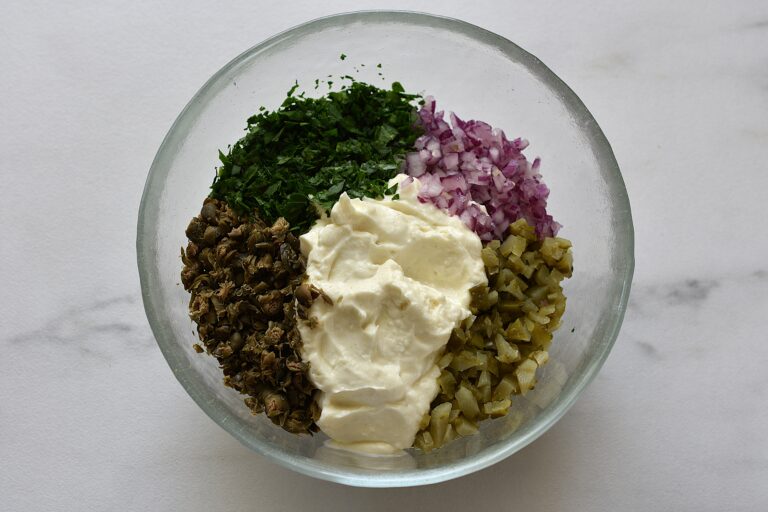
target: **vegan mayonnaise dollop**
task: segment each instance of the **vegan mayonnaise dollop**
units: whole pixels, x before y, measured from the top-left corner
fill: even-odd
[[[399,189],[399,200],[351,199],[343,193],[328,217],[321,219],[301,239],[301,249],[307,260],[307,275],[310,283],[322,289],[334,301],[332,306],[320,300],[314,302],[309,313],[317,319],[317,326],[300,325],[303,342],[302,358],[310,363],[310,377],[320,391],[321,416],[317,425],[334,441],[351,449],[376,453],[387,453],[412,446],[421,420],[438,391],[436,359],[457,323],[469,315],[470,288],[486,281],[481,255],[481,240],[457,218],[449,216],[431,204],[421,204],[416,196],[421,183],[416,181]],[[399,174],[391,183],[400,183],[407,177]]]

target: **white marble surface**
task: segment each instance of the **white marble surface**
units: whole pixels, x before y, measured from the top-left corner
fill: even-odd
[[[588,9],[573,2],[348,1],[235,2],[216,8],[201,2],[105,2],[4,1],[0,7],[0,170],[0,261],[3,265],[0,307],[0,511],[97,510],[431,510],[507,510],[768,511],[768,341],[764,324],[768,315],[768,239],[765,210],[768,170],[768,6],[765,1],[590,2]],[[137,209],[147,169],[171,121],[206,78],[237,53],[272,34],[313,17],[348,10],[385,7],[419,9],[459,17],[506,36],[540,57],[580,95],[611,140],[627,184],[635,218],[637,266],[630,307],[620,337],[602,372],[568,414],[537,442],[500,464],[456,481],[427,487],[395,490],[352,489],[291,473],[244,449],[197,408],[173,377],[152,338],[140,302],[134,247]]]

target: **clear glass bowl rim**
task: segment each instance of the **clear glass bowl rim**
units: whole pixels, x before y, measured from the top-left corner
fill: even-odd
[[[453,18],[421,12],[397,10],[367,10],[334,14],[309,21],[279,33],[248,49],[233,59],[213,75],[189,101],[167,133],[151,165],[144,189],[139,210],[136,247],[143,303],[152,330],[161,351],[172,369],[181,362],[174,352],[174,344],[166,339],[161,327],[163,320],[158,314],[159,295],[154,290],[157,282],[153,259],[153,216],[162,185],[169,171],[160,165],[161,155],[170,150],[170,141],[185,117],[193,114],[195,104],[216,88],[221,77],[246,59],[281,41],[325,27],[365,20],[409,22],[434,26],[458,32],[493,46],[521,62],[559,94],[561,99],[578,118],[596,148],[603,163],[614,175],[608,183],[609,192],[619,204],[617,210],[618,224],[624,228],[616,232],[617,246],[625,253],[620,256],[624,264],[619,302],[616,306],[607,334],[581,373],[572,375],[567,388],[550,407],[535,418],[535,425],[520,437],[513,436],[499,444],[495,451],[483,451],[447,466],[392,473],[357,474],[351,469],[329,469],[315,463],[311,459],[289,455],[257,439],[246,436],[231,423],[220,421],[228,414],[221,405],[204,399],[195,389],[192,380],[185,374],[174,373],[189,395],[211,419],[246,446],[276,463],[303,474],[321,479],[349,485],[367,487],[404,487],[437,483],[472,473],[500,461],[525,447],[544,433],[564,415],[601,368],[617,338],[626,310],[634,268],[634,233],[629,200],[619,167],[609,143],[588,109],[566,84],[537,58],[504,37],[464,21]]]

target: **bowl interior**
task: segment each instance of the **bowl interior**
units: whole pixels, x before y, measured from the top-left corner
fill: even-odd
[[[284,32],[242,54],[211,78],[182,112],[161,145],[148,177],[140,212],[137,246],[144,303],[154,334],[172,370],[191,396],[211,418],[250,448],[300,472],[343,483],[367,486],[406,486],[441,481],[480,469],[522,448],[550,427],[567,409],[598,370],[615,340],[625,309],[633,265],[633,234],[628,200],[616,161],[598,125],[573,92],[537,59],[505,39],[464,22],[421,14],[397,12],[365,12],[326,17]],[[565,284],[568,305],[563,324],[552,345],[551,358],[533,392],[518,398],[509,416],[484,423],[479,435],[464,438],[430,454],[412,453],[398,458],[364,457],[326,447],[325,436],[294,436],[279,429],[263,418],[252,416],[237,393],[225,387],[215,359],[192,351],[197,338],[187,314],[188,295],[179,283],[179,248],[186,245],[185,226],[199,210],[215,172],[218,151],[243,136],[246,119],[262,105],[276,109],[295,80],[310,94],[315,94],[314,81],[348,74],[377,85],[400,81],[409,90],[436,96],[439,109],[453,110],[464,119],[477,118],[504,129],[508,136],[529,138],[528,158],[541,156],[543,178],[550,188],[550,211],[564,226],[560,234],[574,242],[575,275]]]

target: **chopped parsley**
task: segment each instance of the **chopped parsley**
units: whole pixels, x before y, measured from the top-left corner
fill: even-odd
[[[230,147],[227,154],[219,152],[221,164],[211,188],[211,196],[225,201],[239,213],[257,211],[268,224],[283,216],[294,231],[306,233],[320,214],[329,210],[343,192],[354,198],[370,197],[377,198],[395,191],[387,189],[387,181],[399,172],[405,153],[410,150],[420,133],[416,127],[416,106],[419,96],[405,93],[402,85],[396,82],[387,90],[365,83],[353,81],[319,98],[310,98],[295,94],[298,84],[291,88],[281,106],[275,111],[262,110],[248,119],[247,135]]]

